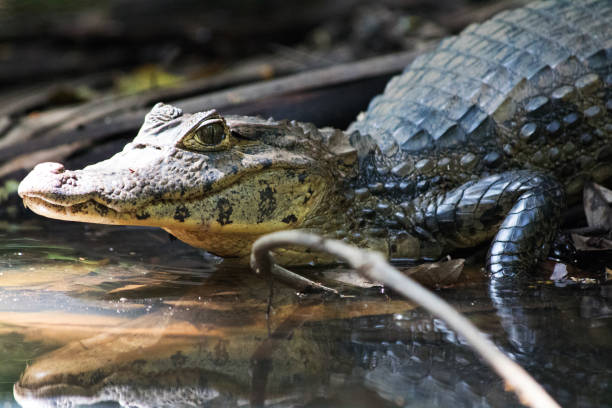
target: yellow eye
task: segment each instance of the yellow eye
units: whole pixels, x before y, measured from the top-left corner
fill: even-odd
[[[225,149],[230,146],[229,133],[223,121],[219,119],[213,119],[186,134],[178,144],[178,146],[189,150],[198,151],[216,151]]]
[[[195,140],[202,145],[209,147],[213,147],[218,145],[223,142],[226,137],[225,129],[221,123],[212,123],[202,127],[197,130],[194,135]]]

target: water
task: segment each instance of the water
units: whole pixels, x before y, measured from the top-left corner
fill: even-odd
[[[18,406],[15,397],[25,406],[94,404],[107,407],[208,406],[329,407],[520,406],[513,395],[504,391],[502,381],[475,356],[471,349],[439,320],[397,296],[374,289],[359,291],[355,297],[340,299],[323,298],[317,295],[298,296],[294,291],[276,284],[270,319],[266,319],[268,284],[243,266],[211,257],[177,241],[171,241],[161,230],[102,226],[38,220],[15,231],[5,227],[0,236],[0,407]],[[612,406],[612,291],[608,286],[566,289],[538,283],[490,296],[486,281],[478,281],[438,292],[492,338],[498,346],[529,371],[564,406]]]

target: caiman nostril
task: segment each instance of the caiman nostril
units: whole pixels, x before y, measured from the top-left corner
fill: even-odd
[[[51,173],[58,174],[63,173],[65,169],[64,165],[60,163],[48,162],[44,162],[46,163],[41,163],[35,166],[34,170],[39,171],[46,171]]]

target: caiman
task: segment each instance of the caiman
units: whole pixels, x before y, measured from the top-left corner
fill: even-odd
[[[317,127],[307,123],[221,115],[213,109],[191,114],[161,103],[152,107],[135,139],[110,159],[71,172],[58,163],[40,163],[21,183],[18,190],[26,206],[39,214],[58,219],[110,224],[157,226],[188,243],[223,257],[246,257],[254,240],[263,234],[283,229],[302,229],[345,240],[358,246],[379,250],[392,259],[435,259],[458,248],[471,247],[492,240],[486,262],[493,278],[516,275],[530,269],[547,254],[567,200],[577,200],[586,181],[603,181],[612,177],[612,2],[608,0],[547,0],[502,13],[481,24],[470,25],[460,35],[444,39],[435,51],[422,55],[391,81],[346,131]],[[332,261],[322,255],[289,248],[276,254],[277,262],[288,264]]]

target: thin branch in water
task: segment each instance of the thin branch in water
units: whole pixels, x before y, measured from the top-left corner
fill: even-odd
[[[376,252],[364,250],[348,245],[340,241],[324,238],[317,235],[298,231],[281,231],[263,236],[253,243],[250,261],[252,269],[257,273],[271,274],[274,262],[269,252],[275,248],[297,245],[332,254],[345,261],[360,273],[369,278],[380,282],[422,306],[434,315],[443,320],[469,343],[482,358],[504,379],[507,390],[512,390],[523,404],[530,407],[560,407],[544,389],[520,366],[504,354],[468,320],[443,300],[413,280],[405,276],[386,262],[382,255]]]
[[[272,267],[272,276],[291,287],[300,291],[311,290],[315,290],[334,295],[340,295],[339,291],[299,275],[278,265],[274,264]]]

